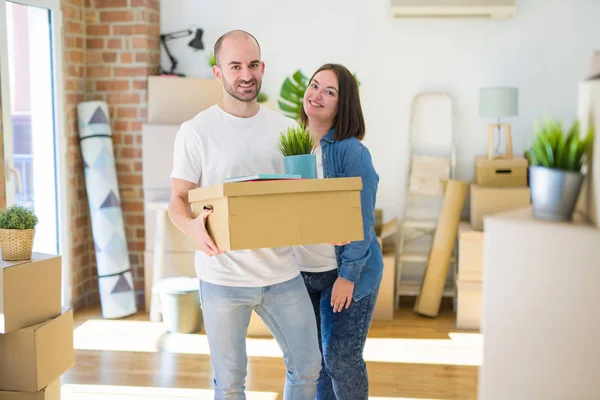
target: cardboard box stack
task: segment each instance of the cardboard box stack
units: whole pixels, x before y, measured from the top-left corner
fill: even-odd
[[[73,338],[73,314],[71,309],[61,310],[61,275],[62,265],[60,256],[33,253],[31,261],[0,261],[0,400],[60,400],[60,377],[75,364]]]
[[[458,238],[458,270],[456,274],[457,302],[457,328],[462,329],[480,329],[483,267],[484,220],[488,216],[512,210],[528,207],[530,203],[530,190],[528,186],[528,161],[523,157],[516,157],[511,154],[512,143],[507,143],[507,155],[500,157],[481,156],[475,158],[475,179],[470,188],[470,223],[461,223]],[[509,136],[506,141],[511,141]]]

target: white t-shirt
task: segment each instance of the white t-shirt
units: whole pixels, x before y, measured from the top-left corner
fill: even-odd
[[[330,244],[317,244],[313,245],[294,246],[294,248],[296,255],[296,261],[300,267],[300,270],[306,272],[326,272],[337,268],[337,263],[334,246]],[[324,179],[322,156],[322,151],[320,145],[312,152],[316,154],[317,166],[317,179]]]
[[[276,147],[280,132],[295,124],[293,120],[263,106],[256,115],[250,118],[237,117],[224,111],[217,105],[213,105],[181,125],[175,140],[173,168],[170,177],[197,183],[202,187],[221,183],[229,177],[263,173],[284,173],[283,157]],[[195,252],[195,269],[199,278],[210,283],[227,286],[261,287],[280,283],[293,278],[299,274],[292,247],[279,247],[281,248],[230,251],[211,257],[200,251]]]

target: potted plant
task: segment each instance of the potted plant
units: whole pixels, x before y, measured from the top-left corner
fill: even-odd
[[[308,128],[303,125],[291,126],[284,132],[281,132],[278,148],[284,157],[285,174],[300,175],[302,178],[313,179],[317,179],[316,155],[312,153],[313,144],[313,139]]]
[[[30,260],[32,255],[32,250],[35,231],[35,227],[38,223],[38,219],[34,212],[22,205],[14,205],[0,211],[0,244],[2,255],[2,259],[7,261]]]
[[[568,131],[564,131],[561,123],[549,120],[536,129],[536,136],[532,145],[526,154],[530,162],[529,172],[530,178],[531,198],[534,217],[547,220],[564,221],[571,220],[583,180],[582,168],[585,164],[593,147],[594,133],[591,126],[584,138],[581,134],[579,122],[575,122]]]

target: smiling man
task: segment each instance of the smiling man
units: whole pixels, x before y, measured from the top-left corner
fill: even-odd
[[[237,30],[226,33],[216,43],[214,48],[217,63],[213,68],[214,76],[223,86],[223,98],[221,102],[201,112],[191,120],[182,124],[175,141],[171,199],[169,205],[169,217],[179,229],[193,238],[196,244],[196,272],[200,280],[200,291],[204,322],[209,343],[214,376],[215,399],[243,399],[247,366],[245,339],[252,311],[256,311],[266,324],[281,347],[287,371],[284,392],[284,399],[315,399],[316,385],[321,366],[316,323],[311,302],[295,261],[292,247],[221,252],[206,231],[205,222],[211,211],[206,210],[194,219],[188,200],[188,190],[220,183],[229,177],[261,173],[284,173],[283,159],[277,148],[279,133],[297,122],[258,104],[256,99],[261,86],[265,65],[261,60],[259,43],[247,32]]]

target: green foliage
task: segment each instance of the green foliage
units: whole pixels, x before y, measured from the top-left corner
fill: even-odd
[[[215,55],[211,53],[208,58],[208,62],[211,68],[212,67],[216,65],[216,59]]]
[[[257,96],[257,101],[258,103],[262,103],[268,101],[268,96],[262,92],[259,92]]]
[[[14,205],[0,211],[0,229],[17,229],[19,230],[34,229],[38,222],[37,216],[30,210],[24,206],[20,205]]]
[[[279,151],[285,156],[290,156],[311,154],[313,145],[314,144],[313,139],[308,128],[301,125],[299,126],[290,126],[285,132],[281,132],[278,147]]]
[[[286,77],[280,91],[280,98],[278,101],[279,108],[283,114],[299,122],[300,122],[300,113],[302,108],[304,95],[308,85],[310,78],[305,76],[299,68],[291,77]],[[353,74],[358,85],[360,88],[360,82],[355,74]]]
[[[542,124],[537,123],[535,128],[536,136],[530,149],[527,151],[526,156],[532,165],[564,170],[579,172],[586,161],[593,147],[594,133],[593,125],[591,125],[584,139],[581,135],[579,122],[577,120],[568,131],[564,131],[562,123],[559,121],[548,120]]]

